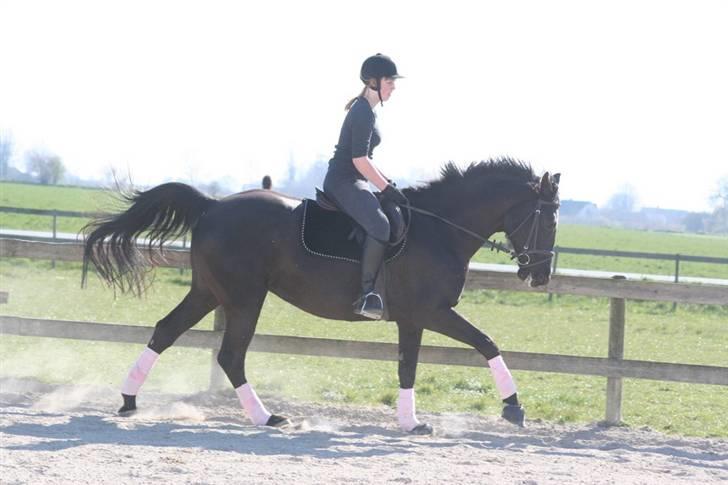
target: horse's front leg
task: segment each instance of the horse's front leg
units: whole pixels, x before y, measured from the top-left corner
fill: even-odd
[[[431,424],[421,423],[416,419],[414,386],[419,352],[421,344],[423,329],[410,323],[397,322],[399,334],[399,350],[398,373],[400,386],[397,407],[398,422],[403,431],[414,434],[432,434],[433,430]]]
[[[451,308],[447,308],[431,313],[423,320],[424,328],[440,333],[472,346],[486,358],[497,389],[504,404],[502,417],[512,423],[520,426],[524,425],[525,413],[518,400],[516,385],[512,376],[502,357],[498,348],[491,338],[477,328]]]

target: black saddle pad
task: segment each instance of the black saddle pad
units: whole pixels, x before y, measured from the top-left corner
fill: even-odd
[[[361,241],[364,234],[363,229],[348,216],[340,211],[323,210],[313,199],[304,199],[302,204],[303,210],[301,233],[301,238],[304,248],[310,253],[318,256],[349,261],[356,263],[360,262],[362,252]],[[398,245],[388,247],[384,260],[388,262],[396,257],[404,250],[407,240],[406,235]]]

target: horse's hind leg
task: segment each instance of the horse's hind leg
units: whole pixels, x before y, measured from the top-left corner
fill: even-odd
[[[177,306],[174,310],[157,323],[153,335],[145,349],[130,370],[121,390],[124,404],[118,411],[120,415],[127,415],[133,413],[136,409],[136,396],[151,369],[161,353],[173,344],[178,337],[201,320],[206,315],[217,306],[217,302],[210,292],[200,289],[193,288]]]
[[[265,289],[253,290],[249,289],[241,293],[246,295],[245,301],[224,305],[224,310],[226,321],[226,327],[218,357],[218,362],[223,369],[235,390],[248,417],[256,425],[281,426],[289,424],[287,418],[271,414],[264,406],[247,380],[245,373],[245,360],[248,348],[253,337],[262,306],[267,292]]]
[[[406,322],[398,321],[399,347],[398,378],[400,386],[397,404],[397,414],[399,425],[403,431],[414,434],[433,434],[433,427],[427,423],[421,423],[417,420],[415,410],[415,395],[414,386],[419,353],[423,331],[422,327]]]

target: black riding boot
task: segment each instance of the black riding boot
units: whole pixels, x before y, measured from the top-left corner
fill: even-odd
[[[354,313],[358,314],[371,319],[377,320],[381,319],[384,311],[382,298],[375,291],[375,286],[380,267],[383,261],[386,248],[385,244],[367,235],[364,242],[361,265],[362,269],[361,277],[362,293],[361,297],[354,303]]]

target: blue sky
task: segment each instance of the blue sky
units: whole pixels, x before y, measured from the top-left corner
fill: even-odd
[[[358,69],[365,56],[381,51],[393,57],[404,75],[389,103],[378,111],[383,140],[374,160],[389,177],[422,180],[432,178],[445,161],[468,162],[505,154],[528,161],[538,170],[562,171],[562,197],[605,203],[612,194],[630,185],[644,206],[709,210],[708,199],[720,177],[728,175],[728,65],[725,61],[728,42],[728,1],[489,2],[269,1],[263,2],[199,1],[0,1],[0,40],[3,70],[0,79],[0,129],[15,138],[17,167],[25,150],[42,149],[59,154],[71,172],[88,177],[103,177],[112,166],[131,174],[138,183],[151,184],[170,179],[223,180],[233,184],[256,183],[267,172],[275,178],[286,177],[292,160],[298,173],[331,156],[348,99],[359,92]]]

